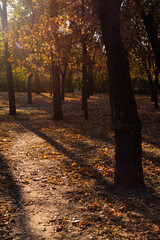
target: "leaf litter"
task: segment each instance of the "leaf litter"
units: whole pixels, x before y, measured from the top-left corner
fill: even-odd
[[[142,120],[143,128],[142,132],[143,136],[143,162],[145,181],[147,188],[138,190],[117,190],[113,188],[114,166],[114,138],[111,130],[109,102],[108,95],[98,95],[89,98],[89,108],[90,118],[88,122],[84,121],[81,109],[80,95],[72,93],[72,102],[69,93],[63,105],[65,120],[58,122],[52,121],[52,97],[47,99],[41,95],[33,94],[33,106],[24,107],[25,95],[17,92],[16,97],[18,113],[16,117],[10,117],[1,104],[0,149],[1,158],[0,167],[0,195],[1,199],[0,206],[0,239],[45,239],[49,240],[56,239],[98,239],[160,239],[159,227],[160,219],[159,195],[160,191],[159,178],[160,141],[159,137],[160,127],[159,121],[160,111],[155,109],[148,96],[136,96],[139,113]],[[1,103],[6,94],[2,93],[0,99]]]

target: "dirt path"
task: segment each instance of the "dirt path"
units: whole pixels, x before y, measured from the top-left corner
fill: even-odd
[[[90,120],[86,123],[83,118],[83,114],[80,110],[81,106],[79,95],[70,95],[64,103],[65,121],[59,122],[53,121],[51,117],[51,99],[47,96],[34,95],[35,106],[22,108],[25,101],[24,95],[19,93],[17,99],[20,107],[16,117],[8,116],[8,111],[2,107],[0,117],[0,240],[96,240],[120,239],[153,240],[160,240],[160,232],[159,225],[160,221],[159,194],[160,146],[159,132],[160,128],[159,121],[160,112],[155,111],[149,101],[149,97],[143,96],[138,98],[139,109],[143,124],[143,164],[146,189],[124,190],[117,190],[113,188],[114,170],[114,141],[113,134],[110,129],[110,114],[108,106],[109,102],[103,96],[95,96],[89,100],[90,114]]]
[[[48,182],[48,180],[50,173],[54,174],[53,169],[56,169],[57,162],[45,157],[40,158],[39,153],[37,150],[40,146],[46,145],[46,141],[36,135],[35,133],[25,130],[26,131],[18,134],[14,140],[14,144],[9,152],[9,156],[12,161],[12,170],[13,176],[20,188],[20,193],[15,198],[19,207],[16,213],[14,232],[12,233],[13,239],[27,240],[28,239],[34,240],[45,239],[49,240],[58,239],[83,239],[78,231],[74,231],[74,224],[80,220],[77,217],[78,206],[73,205],[63,198],[64,193],[70,189],[64,185],[59,186]],[[52,147],[48,146],[53,153],[56,150]],[[67,225],[64,230],[65,219],[66,219]]]

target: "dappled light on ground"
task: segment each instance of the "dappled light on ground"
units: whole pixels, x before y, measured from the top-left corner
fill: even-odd
[[[0,186],[2,199],[0,213],[3,239],[31,239],[35,240],[44,239],[48,240],[59,239],[87,240],[92,239],[159,239],[159,177],[160,140],[158,133],[160,129],[159,122],[159,111],[155,112],[153,106],[149,101],[149,97],[137,96],[138,106],[143,124],[143,161],[145,181],[147,188],[138,190],[117,190],[113,188],[114,166],[114,137],[110,127],[110,117],[109,100],[107,95],[98,95],[89,99],[89,112],[90,118],[88,122],[85,121],[81,109],[80,94],[68,94],[63,106],[65,120],[58,122],[52,120],[52,98],[49,94],[33,95],[33,106],[26,105],[26,94],[17,93],[16,99],[18,108],[18,114],[15,118],[8,116],[6,94],[1,94],[0,120],[1,158]]]

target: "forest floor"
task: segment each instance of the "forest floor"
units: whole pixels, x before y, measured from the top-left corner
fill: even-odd
[[[63,103],[64,121],[52,121],[52,98],[47,94],[33,95],[33,105],[27,105],[27,93],[16,93],[17,116],[8,116],[7,93],[0,93],[0,239],[7,240],[68,240],[131,239],[160,240],[160,180],[159,176],[160,166],[160,110],[155,110],[149,96],[136,96],[139,113],[143,124],[143,141],[142,145],[143,151],[143,166],[146,189],[124,190],[117,190],[113,188],[114,166],[114,138],[110,122],[110,112],[108,95],[97,95],[89,98],[89,121],[85,121],[81,107],[80,94],[67,94],[66,99]]]

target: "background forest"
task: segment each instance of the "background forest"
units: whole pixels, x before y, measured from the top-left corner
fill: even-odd
[[[159,96],[160,50],[160,0],[155,0],[0,0],[0,14],[1,18],[0,29],[0,239],[7,240],[90,240],[127,239],[147,240],[160,239],[160,204],[160,180],[159,176],[160,168],[160,140],[159,136],[160,128],[158,102]]]
[[[52,57],[58,66],[61,80],[61,91],[64,96],[64,91],[71,92],[75,89],[80,89],[82,86],[83,64],[85,64],[88,90],[92,95],[95,92],[108,92],[108,77],[105,52],[98,20],[95,14],[91,1],[59,1],[56,16],[51,16],[51,10],[50,1],[19,1],[15,1],[8,1],[8,18],[9,24],[8,31],[1,29],[1,43],[0,60],[1,64],[0,75],[0,88],[2,91],[7,89],[5,77],[4,48],[5,39],[7,39],[9,45],[10,57],[13,67],[14,85],[16,91],[27,91],[27,85],[29,73],[33,72],[33,91],[44,91],[48,92],[52,91],[51,63]],[[153,82],[155,78],[155,72],[156,68],[154,54],[153,50],[149,41],[147,33],[142,20],[141,11],[134,1],[124,1],[121,10],[121,32],[125,47],[128,52],[132,83],[135,93],[150,93],[153,87]],[[152,14],[152,15],[158,35],[160,22],[159,13],[159,1],[142,1],[142,6],[147,14]]]

